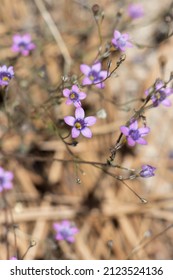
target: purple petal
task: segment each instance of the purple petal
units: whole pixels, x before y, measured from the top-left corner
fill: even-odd
[[[87,117],[85,118],[85,122],[87,126],[91,126],[95,124],[96,122],[96,118],[92,116]]]
[[[121,126],[120,129],[121,132],[126,136],[130,135],[129,134],[129,128],[125,126]]]
[[[130,137],[128,137],[127,140],[129,146],[134,146],[135,145],[135,141]]]
[[[69,96],[71,92],[69,89],[65,89],[63,90],[63,94],[65,97],[69,97]]]
[[[73,243],[75,240],[76,239],[72,236],[68,236],[66,239],[68,242]]]
[[[55,223],[53,224],[53,228],[55,231],[59,231],[61,228],[61,224]]]
[[[65,227],[69,227],[71,223],[67,220],[63,220],[61,224],[61,226]]]
[[[104,70],[100,72],[100,76],[103,80],[106,79],[109,74],[107,71]]]
[[[65,123],[71,126],[73,126],[75,122],[75,118],[72,116],[68,116],[64,117],[64,119]]]
[[[119,39],[120,36],[121,38],[121,33],[119,31],[115,30],[114,33],[114,37],[115,39]]]
[[[101,89],[103,89],[105,86],[103,82],[99,82],[101,83],[95,83],[95,86]]]
[[[134,122],[130,124],[129,128],[133,130],[137,130],[138,129],[138,125],[137,121],[134,121]]]
[[[81,72],[87,76],[88,76],[89,72],[90,74],[91,68],[90,66],[89,68],[89,66],[85,64],[81,64],[80,67]]]
[[[148,144],[146,140],[142,138],[138,138],[140,139],[136,140],[137,143],[143,145],[147,145]]]
[[[92,133],[90,129],[87,127],[85,127],[85,128],[81,130],[82,135],[88,138],[91,138],[92,137]]]
[[[76,119],[84,119],[85,113],[82,107],[80,107],[75,110],[75,115]]]
[[[95,64],[91,67],[92,69],[93,70],[97,72],[100,72],[101,68],[101,63],[99,62]]]
[[[168,99],[166,99],[161,102],[164,106],[169,107],[172,105],[171,101]]]
[[[143,128],[139,128],[138,130],[141,136],[142,135],[143,136],[148,134],[150,132],[150,128],[148,127],[141,127]]]
[[[79,95],[79,99],[82,100],[86,98],[86,93],[82,92],[80,92]]]
[[[64,240],[64,238],[62,234],[60,233],[59,233],[55,236],[56,240]]]
[[[31,35],[29,34],[24,34],[22,38],[22,41],[26,42],[24,43],[29,43],[31,40]]]
[[[72,138],[77,138],[80,134],[80,130],[79,130],[74,127],[72,129]]]
[[[22,37],[18,34],[17,34],[13,36],[13,39],[14,43],[18,44],[19,43],[22,41]]]
[[[67,99],[65,103],[66,105],[70,105],[74,102],[70,99]]]
[[[93,83],[88,77],[85,77],[82,82],[82,85],[89,85]]]
[[[73,92],[79,93],[80,91],[77,85],[73,85],[72,87],[72,91],[75,91]]]
[[[5,179],[6,179],[11,181],[14,177],[13,173],[9,171],[6,171],[5,174]]]

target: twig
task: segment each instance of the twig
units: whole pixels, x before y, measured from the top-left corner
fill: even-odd
[[[54,22],[50,14],[47,10],[42,0],[34,0],[35,3],[41,14],[43,18],[47,24],[55,40],[56,41],[59,48],[64,58],[66,65],[65,69],[65,73],[69,73],[68,72],[72,63],[72,59],[67,48],[65,43],[62,37],[60,32]]]

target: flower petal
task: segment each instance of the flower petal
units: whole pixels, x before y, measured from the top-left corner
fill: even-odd
[[[81,92],[79,94],[79,99],[81,100],[85,99],[87,95],[85,94],[87,93]]]
[[[63,94],[65,97],[69,97],[69,96],[71,92],[70,90],[66,88],[66,89],[63,90]]]
[[[129,146],[135,146],[135,141],[130,137],[128,137],[127,140]]]
[[[85,119],[85,123],[87,126],[91,126],[95,124],[96,122],[96,118],[92,116],[87,117]]]
[[[77,85],[73,85],[72,87],[72,91],[75,91],[73,92],[79,93],[80,91]]]
[[[142,138],[138,138],[140,139],[136,140],[137,143],[143,145],[147,145],[148,144],[146,140]]]
[[[89,68],[89,66],[85,64],[81,64],[80,67],[81,72],[85,75],[88,76],[89,72],[90,74],[91,68],[90,66]]]
[[[69,126],[73,126],[75,122],[75,118],[72,116],[68,116],[64,117],[64,119],[65,123],[69,125]]]
[[[125,126],[121,126],[120,129],[121,132],[126,136],[130,135],[129,134],[129,128]]]
[[[93,82],[87,77],[85,77],[82,82],[82,85],[91,85]]]
[[[138,130],[141,136],[145,136],[146,135],[150,132],[150,128],[148,127],[141,127],[143,128],[139,128]]]
[[[80,134],[80,130],[79,130],[74,127],[72,129],[71,135],[72,133],[72,138],[77,138]]]
[[[101,64],[102,63],[98,62],[94,64],[93,64],[91,68],[93,70],[97,72],[100,72],[101,68]]]
[[[138,129],[138,125],[137,121],[135,121],[131,123],[129,127],[129,128],[133,130],[137,130]]]
[[[169,107],[172,105],[171,101],[168,99],[166,99],[161,102],[164,106]]]
[[[82,135],[88,138],[91,138],[92,137],[92,133],[90,129],[87,127],[85,127],[85,128],[81,130]]]
[[[76,119],[84,119],[85,113],[82,107],[80,107],[75,110],[75,115]]]
[[[114,37],[115,39],[119,39],[120,36],[121,38],[121,33],[117,30],[115,30],[114,33]]]

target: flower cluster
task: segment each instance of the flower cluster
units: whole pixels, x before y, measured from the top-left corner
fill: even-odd
[[[13,177],[13,173],[9,171],[5,171],[1,166],[0,168],[0,192],[3,192],[1,191],[12,189],[13,185],[12,183]]]
[[[13,36],[13,43],[12,48],[11,48],[13,52],[19,53],[24,56],[28,56],[33,49],[35,49],[36,46],[35,45],[32,41],[31,39],[31,35],[29,34],[24,34],[23,36],[19,34],[17,34]]]
[[[64,220],[60,223],[55,223],[54,222],[53,227],[56,232],[55,239],[59,241],[62,240],[64,240],[70,243],[73,243],[75,240],[74,235],[78,233],[79,232],[78,228],[73,225],[72,223],[67,220]]]
[[[139,174],[140,176],[141,177],[146,178],[151,177],[155,175],[154,173],[156,169],[157,168],[150,166],[152,165],[142,165],[142,169]]]

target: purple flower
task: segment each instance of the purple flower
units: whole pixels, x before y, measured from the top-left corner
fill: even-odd
[[[140,176],[146,178],[150,177],[155,176],[154,172],[156,169],[156,168],[149,165],[142,165],[142,169],[139,174]]]
[[[1,166],[0,168],[0,192],[4,191],[2,190],[7,190],[12,188],[13,173],[9,171],[5,171]]]
[[[56,234],[55,239],[58,240],[65,240],[71,243],[73,243],[75,241],[74,236],[79,231],[77,227],[76,227],[71,223],[67,220],[65,220],[60,223],[55,223],[54,222],[53,227],[56,232]]]
[[[128,7],[128,13],[129,17],[133,18],[131,19],[136,19],[144,16],[144,12],[143,7],[141,4],[130,4]]]
[[[31,37],[30,34],[24,34],[23,36],[19,34],[17,34],[13,36],[13,40],[12,51],[15,52],[20,53],[24,56],[28,56],[31,50],[32,51],[36,47],[34,43],[31,41]]]
[[[18,260],[17,257],[14,256],[9,259],[11,260]]]
[[[154,107],[160,106],[158,105],[161,104],[162,104],[167,107],[170,107],[172,103],[171,102],[167,97],[173,93],[173,88],[166,88],[163,82],[164,81],[158,80],[157,80],[155,84],[155,90],[158,92],[153,93],[153,96],[152,94],[151,99],[153,103]],[[145,93],[147,96],[150,92],[150,90],[146,90]]]
[[[4,65],[1,67],[0,65],[0,86],[7,86],[12,78],[14,77],[14,74],[13,67],[11,66],[7,68],[7,67],[8,66]]]
[[[125,48],[131,48],[132,46],[132,44],[128,41],[129,37],[130,36],[126,33],[122,34],[118,31],[116,29],[114,32],[114,38],[112,40],[112,44],[119,50],[123,52],[127,49]]]
[[[108,72],[104,70],[101,70],[101,63],[99,62],[96,63],[91,66],[91,67],[85,64],[81,64],[80,67],[81,72],[86,76],[83,80],[82,83],[84,85],[89,85],[94,84],[99,88],[104,88],[104,83],[103,81],[107,78],[108,74]]]
[[[75,107],[80,107],[81,105],[80,99],[81,100],[82,100],[86,98],[86,93],[82,92],[81,93],[78,87],[79,86],[73,85],[71,90],[67,89],[67,88],[63,90],[63,94],[66,98],[67,96],[66,104],[69,105],[73,103]]]
[[[90,138],[92,137],[92,133],[88,126],[91,126],[95,124],[96,120],[96,118],[92,116],[91,116],[84,118],[85,117],[85,113],[83,109],[84,108],[78,107],[75,111],[75,117],[71,116],[66,116],[64,119],[65,123],[73,127],[72,130],[72,138],[77,138],[82,132],[82,135],[88,138]]]
[[[147,136],[146,135],[150,132],[150,128],[148,127],[146,127],[138,128],[138,124],[137,121],[133,121],[135,122],[131,123],[129,127],[123,126],[120,127],[121,132],[127,137],[127,141],[129,146],[134,146],[136,142],[137,143],[142,145],[146,145],[147,143],[147,141],[141,137]]]

